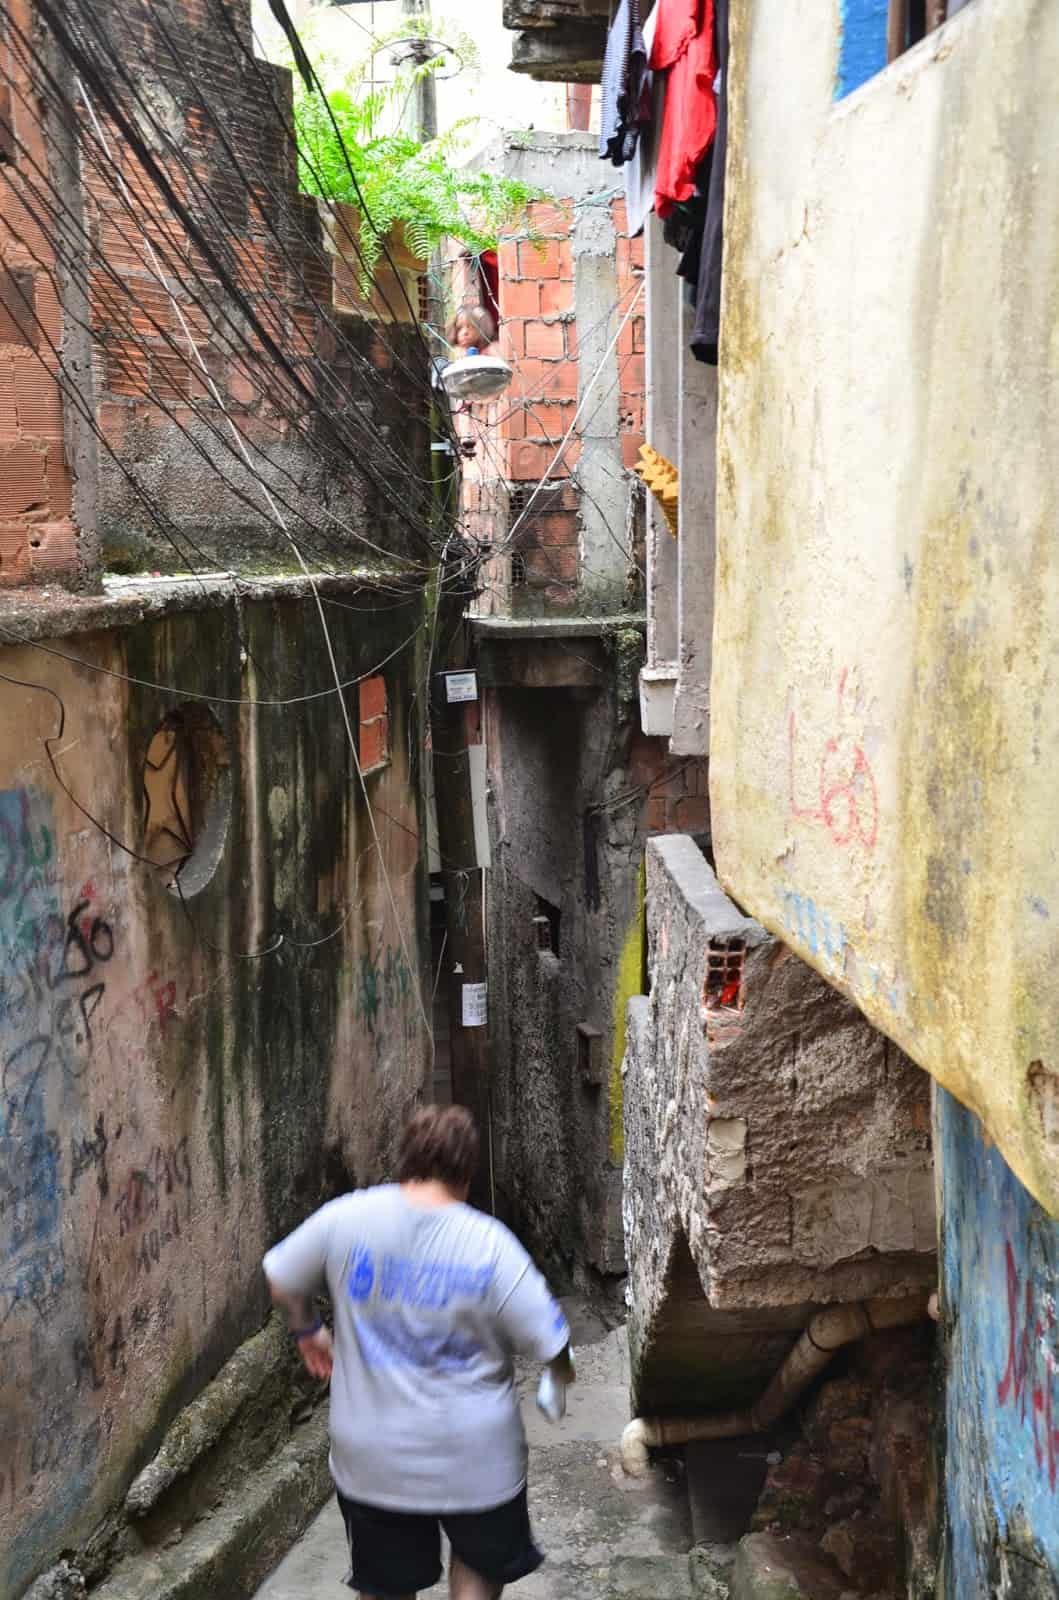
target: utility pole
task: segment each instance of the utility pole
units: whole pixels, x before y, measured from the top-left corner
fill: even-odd
[[[405,127],[410,136],[423,143],[436,139],[438,130],[436,82],[434,72],[419,70],[417,78],[410,91],[405,112]],[[436,52],[426,39],[414,33],[393,52],[394,65],[400,66],[410,63],[414,71],[423,68]],[[429,14],[428,0],[402,0],[402,15],[409,20],[426,18]]]
[[[466,609],[473,596],[473,581],[466,576],[467,551],[461,541],[446,537],[460,509],[453,502],[452,456],[435,452],[436,489],[435,502],[439,532],[445,540],[445,557],[439,562],[435,580],[439,587],[434,613],[434,639],[430,654],[431,679],[426,688],[433,748],[430,753],[439,851],[445,888],[446,938],[437,992],[447,998],[450,1024],[452,1100],[473,1111],[481,1129],[484,1159],[472,1199],[484,1209],[492,1205],[488,1026],[465,1021],[464,991],[487,983],[484,913],[484,869],[478,866],[469,749],[480,705],[448,704],[445,687],[445,672],[467,670],[470,651]],[[420,70],[409,92],[404,125],[410,136],[423,144],[438,136],[435,72]],[[437,44],[410,29],[410,37],[393,52],[394,65],[421,69],[437,54]],[[427,0],[402,0],[402,15],[410,21],[428,16]],[[428,295],[429,319],[434,328],[440,325],[443,309],[439,296]],[[430,348],[436,350],[435,336],[429,336]]]

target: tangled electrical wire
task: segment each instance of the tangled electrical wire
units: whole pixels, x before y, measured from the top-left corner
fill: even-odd
[[[314,202],[294,193],[295,135],[276,88],[276,73],[243,41],[227,0],[207,0],[212,29],[182,27],[146,0],[118,0],[104,9],[84,0],[37,6],[53,37],[49,47],[9,16],[7,45],[21,72],[12,95],[30,121],[41,103],[54,126],[74,130],[72,141],[51,140],[48,159],[25,143],[18,151],[22,245],[63,303],[64,317],[91,340],[102,360],[102,398],[166,429],[242,520],[270,532],[265,491],[289,522],[289,532],[322,572],[347,564],[356,547],[412,584],[428,577],[447,532],[437,529],[437,485],[423,466],[430,408],[443,435],[452,426],[431,381],[424,338],[411,315],[401,338],[396,307],[381,293],[390,319],[371,326],[372,354],[365,349],[364,322],[333,309],[329,292],[337,255],[360,261],[358,237],[344,207],[330,207],[327,233]],[[38,325],[33,346],[94,438],[106,464],[105,492],[138,514],[170,544],[182,569],[215,568],[186,517],[179,524],[142,470],[108,436],[31,298],[23,312]],[[386,514],[385,540],[371,539],[363,527],[366,499]],[[87,281],[82,311],[60,292],[62,275]],[[163,112],[159,85],[172,102]]]

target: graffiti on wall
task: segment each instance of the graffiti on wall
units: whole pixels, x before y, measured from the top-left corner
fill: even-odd
[[[0,1208],[0,1330],[19,1307],[30,1307],[39,1319],[48,1319],[66,1278],[61,1226],[61,1162],[59,1133],[47,1125],[44,1071],[55,1056],[75,1075],[79,1069],[78,1032],[90,1031],[96,1003],[85,983],[74,976],[79,963],[66,948],[70,919],[62,917],[54,831],[47,799],[31,790],[0,792]],[[72,951],[79,951],[80,926],[72,937]]]
[[[131,1061],[153,1032],[164,1035],[177,1015],[176,984],[157,971],[130,985],[116,927],[92,880],[69,883],[62,872],[51,798],[33,787],[0,792],[0,1386],[5,1414],[14,1419],[14,1448],[0,1452],[0,1521],[11,1518],[13,1535],[0,1562],[0,1589],[19,1582],[35,1561],[35,1544],[93,1488],[101,1451],[115,1424],[107,1388],[125,1379],[148,1324],[157,1328],[171,1311],[171,1291],[154,1281],[173,1242],[185,1236],[192,1216],[193,1165],[187,1139],[162,1144],[146,1135],[137,1149],[133,1129],[97,1105],[105,1075],[95,1068],[114,1056]],[[110,1268],[104,1295],[87,1268],[104,1239]],[[27,1518],[27,1508],[41,1495],[45,1509]]]
[[[843,669],[839,679],[835,723],[824,739],[802,739],[795,710],[790,712],[787,727],[789,803],[790,816],[802,822],[822,827],[838,848],[874,851],[879,829],[879,797],[874,771],[861,743],[850,727],[853,700],[848,669]]]
[[[1056,1300],[1059,1284],[1037,1291],[1031,1278],[1021,1273],[1012,1239],[1005,1241],[1008,1335],[1004,1372],[997,1385],[997,1400],[1002,1407],[1010,1406],[1032,1434],[1034,1454],[1039,1472],[1046,1473],[1050,1488],[1055,1491],[1059,1477],[1059,1429],[1056,1425],[1056,1395],[1059,1388],[1059,1340],[1056,1336],[1057,1321]]]
[[[369,948],[361,952],[355,970],[354,999],[356,1017],[364,1026],[377,1066],[381,1066],[388,1048],[398,1043],[406,1050],[414,1045],[416,1018],[412,1006],[414,978],[401,946],[381,939],[375,952]]]
[[[946,1483],[947,1519],[947,1593],[960,1596],[1001,1592],[995,1565],[1009,1549],[1018,1566],[1020,1553],[1059,1579],[1059,1221],[1047,1216],[984,1137],[976,1117],[940,1088],[937,1095],[936,1145],[940,1171],[942,1272],[948,1364]]]

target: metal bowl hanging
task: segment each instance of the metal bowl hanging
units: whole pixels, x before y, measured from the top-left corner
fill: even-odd
[[[461,401],[485,400],[497,396],[509,386],[513,373],[511,366],[499,356],[481,354],[472,347],[460,358],[445,365],[440,372],[440,381],[450,399]]]

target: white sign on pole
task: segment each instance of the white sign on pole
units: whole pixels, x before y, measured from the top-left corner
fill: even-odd
[[[445,674],[447,703],[475,702],[478,698],[478,690],[476,672],[452,672]]]
[[[465,1028],[474,1027],[482,1027],[487,1025],[487,984],[483,983],[462,984],[462,1024]]]

